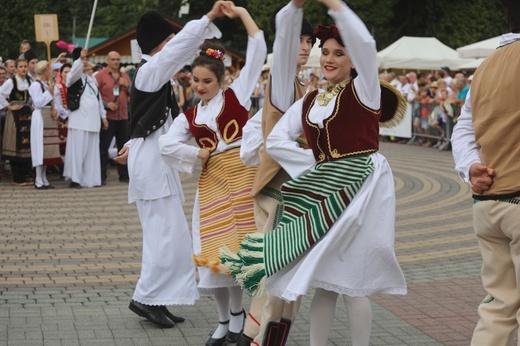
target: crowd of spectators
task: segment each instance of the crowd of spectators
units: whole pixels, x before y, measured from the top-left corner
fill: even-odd
[[[464,72],[453,73],[448,67],[444,67],[435,72],[419,75],[414,72],[399,74],[392,72],[384,72],[380,74],[380,78],[396,87],[406,99],[411,110],[412,118],[412,137],[410,141],[397,138],[383,138],[387,140],[398,141],[430,147],[443,148],[448,147],[452,129],[458,118],[460,111],[470,87],[472,75],[468,76]]]
[[[413,71],[398,73],[385,71],[380,74],[380,78],[396,87],[408,101],[412,116],[412,139],[382,136],[382,140],[413,144],[444,149],[448,147],[452,129],[460,112],[473,77],[461,72],[454,73],[446,66],[436,71],[419,75]],[[101,181],[103,185],[107,182],[107,165],[111,163],[110,158],[115,156],[117,152],[128,139],[128,101],[130,96],[128,92],[135,69],[135,65],[121,66],[119,53],[114,51],[108,54],[106,64],[93,64],[86,59],[83,63],[83,75],[92,77],[99,89],[99,95],[109,122],[108,130],[103,130],[100,121],[100,151]],[[70,56],[61,55],[51,63],[53,83],[56,87],[54,104],[59,114],[60,143],[61,155],[65,158],[68,116],[71,112],[67,110],[65,79],[72,62]],[[8,59],[0,63],[0,91],[6,80],[14,78],[18,61],[26,60],[27,64],[27,80],[31,83],[37,79],[35,68],[38,60],[28,41],[24,40],[20,45],[20,55],[15,59]],[[200,102],[198,96],[191,86],[191,70],[189,64],[170,79],[180,109],[184,111]],[[326,83],[320,70],[311,68],[301,72],[300,79],[308,92],[324,87]],[[252,115],[262,108],[269,70],[267,70],[260,76],[252,97]],[[0,108],[0,151],[4,137],[5,120],[9,110],[9,96]],[[240,70],[233,67],[226,67],[225,82],[228,86],[238,77]],[[0,162],[0,178],[9,178],[8,160],[4,156]],[[118,167],[119,182],[128,182],[128,177],[126,167]],[[17,185],[32,185],[34,181],[31,174],[25,182],[17,182]],[[63,166],[51,167],[47,169],[63,173]]]
[[[38,169],[31,160],[30,151],[34,152],[36,145],[43,145],[44,165],[49,146],[59,144],[62,163],[49,165],[46,170],[59,174],[61,179],[70,179],[70,187],[92,187],[106,184],[108,159],[117,155],[117,148],[122,146],[129,138],[128,129],[128,113],[129,87],[135,66],[125,68],[121,66],[119,53],[114,51],[109,53],[105,64],[95,65],[88,61],[86,50],[76,49],[71,53],[64,52],[49,62],[39,59],[28,41],[24,40],[20,45],[19,56],[15,59],[0,60],[0,153],[0,179],[12,179],[14,186],[33,186],[38,189],[55,188],[50,184],[46,183],[42,186],[35,177]],[[51,110],[53,127],[57,128],[58,138],[50,140],[46,134],[41,144],[32,143],[34,139],[31,135],[31,119],[39,108]],[[42,91],[51,101],[47,104],[37,105],[28,90],[35,82],[42,85]],[[71,96],[76,91],[79,101],[79,109],[69,109]],[[120,182],[128,182],[128,174],[125,166],[118,168]],[[41,77],[46,67],[51,72],[48,80]],[[73,90],[74,81],[78,81],[78,90]],[[48,133],[49,121],[44,128],[44,133]],[[21,116],[20,109],[22,105],[25,113]]]

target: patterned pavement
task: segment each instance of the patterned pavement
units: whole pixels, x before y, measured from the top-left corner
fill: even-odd
[[[0,180],[0,241],[3,245],[0,250],[0,345],[61,345],[204,345],[217,320],[216,307],[211,297],[203,297],[193,306],[172,307],[175,313],[186,317],[187,321],[171,329],[158,329],[133,313],[127,308],[140,272],[141,230],[135,206],[127,204],[127,185],[118,182],[116,169],[110,168],[107,186],[89,189],[69,189],[67,183],[59,180],[57,174],[49,177],[57,190],[36,190],[32,187],[13,187],[7,179]],[[381,151],[388,159],[393,169],[397,194],[396,252],[408,282],[409,294],[405,296],[376,295],[371,297],[374,318],[371,345],[468,345],[477,317],[476,308],[485,295],[479,276],[481,260],[476,240],[472,230],[470,193],[468,187],[460,181],[454,171],[451,152],[399,144],[381,143]],[[303,300],[299,316],[293,328],[287,345],[308,345],[309,313],[312,291]],[[328,345],[350,345],[348,323],[344,305],[338,300],[336,316]],[[186,199],[185,212],[190,222],[196,181],[194,177],[183,177]]]

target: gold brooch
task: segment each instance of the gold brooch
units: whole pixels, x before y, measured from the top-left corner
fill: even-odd
[[[325,90],[320,93],[317,97],[317,101],[320,106],[326,106],[333,98],[336,95],[347,85],[349,81],[345,81],[332,86],[333,85],[328,85]]]

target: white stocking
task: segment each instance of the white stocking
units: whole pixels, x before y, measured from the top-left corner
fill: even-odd
[[[213,289],[213,294],[215,298],[217,305],[217,309],[219,317],[219,322],[224,322],[229,321],[230,317],[230,311],[229,304],[230,296],[229,291],[227,287],[217,288]],[[217,328],[211,337],[217,339],[224,337],[228,331],[229,323],[223,324],[219,323]]]
[[[49,183],[47,179],[46,174],[47,167],[48,166],[44,165],[40,167],[42,167],[42,179],[43,185],[47,186],[48,184],[49,186]]]
[[[42,173],[44,166],[40,165],[35,167],[35,171],[36,175],[35,180],[35,184],[37,187],[41,187],[43,185],[43,181],[42,177],[43,173]]]
[[[366,297],[351,297],[343,294],[343,298],[347,311],[350,328],[350,332],[353,346],[365,346],[369,345],[372,322],[372,311],[369,299]]]
[[[322,346],[326,345],[334,316],[338,294],[334,292],[328,291],[317,287],[312,301],[310,311],[310,346]]]
[[[230,301],[230,311],[234,313],[235,315],[231,315],[230,320],[229,329],[231,332],[238,333],[242,331],[244,322],[244,313],[237,315],[235,313],[242,312],[243,308],[242,301],[243,295],[243,291],[241,287],[237,286],[238,287],[229,287]]]

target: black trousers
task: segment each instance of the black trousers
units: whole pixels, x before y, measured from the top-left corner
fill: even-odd
[[[109,159],[108,150],[110,146],[112,139],[115,136],[118,151],[122,149],[124,145],[129,139],[129,124],[128,120],[108,120],[109,125],[107,130],[100,129],[100,151],[101,175],[102,181],[106,181],[107,175],[107,167]],[[119,178],[128,179],[128,174],[127,165],[118,165],[118,170]]]
[[[21,183],[26,182],[32,177],[32,166],[31,161],[27,161],[26,159],[21,159],[13,158],[9,160],[10,164],[13,182],[17,183]]]

